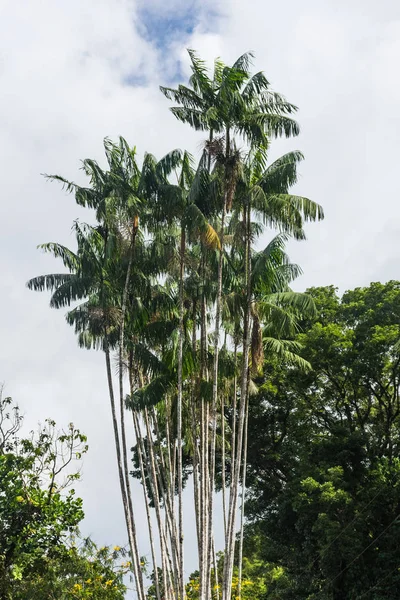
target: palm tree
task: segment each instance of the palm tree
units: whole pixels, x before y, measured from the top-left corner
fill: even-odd
[[[28,288],[38,291],[48,290],[52,292],[50,307],[57,308],[70,306],[72,302],[85,299],[83,303],[69,312],[67,316],[68,323],[75,325],[75,329],[79,334],[80,345],[92,345],[99,346],[104,350],[113,427],[120,487],[136,585],[139,599],[144,600],[143,580],[141,576],[140,561],[137,544],[135,520],[130,508],[125,478],[112,377],[111,358],[111,349],[116,343],[118,335],[119,311],[115,302],[116,283],[120,277],[118,261],[118,246],[116,234],[100,226],[95,228],[75,222],[74,227],[77,240],[77,249],[76,253],[57,243],[42,244],[42,249],[62,259],[64,266],[71,272],[64,274],[46,275],[33,278],[27,284]]]
[[[136,537],[136,529],[130,489],[124,419],[122,352],[127,294],[137,230],[137,214],[140,204],[136,189],[141,175],[135,160],[135,152],[130,150],[125,140],[121,137],[117,146],[106,139],[104,144],[110,171],[103,171],[96,162],[89,159],[83,161],[83,169],[90,178],[91,187],[85,188],[58,176],[48,176],[53,180],[61,181],[68,191],[74,193],[78,204],[95,209],[99,225],[95,228],[80,225],[76,222],[74,226],[79,253],[75,254],[58,244],[46,244],[41,247],[63,260],[64,266],[70,270],[69,274],[40,276],[30,280],[27,284],[29,288],[41,291],[45,289],[53,292],[50,305],[54,307],[69,306],[72,301],[88,298],[82,305],[69,312],[66,319],[76,327],[81,345],[100,345],[104,348],[120,485],[136,583],[139,600],[144,600],[144,588]],[[111,364],[111,347],[115,345],[118,328],[120,345],[119,358],[120,420],[121,432],[119,432],[115,403]],[[120,310],[118,300],[125,247],[120,227],[128,218],[132,222],[127,266]]]
[[[236,455],[231,475],[232,482],[229,506],[224,568],[224,586],[226,598],[230,597],[230,591],[233,569],[235,521],[240,475],[240,464],[243,451],[245,466],[247,432],[246,428],[247,416],[247,400],[249,392],[249,364],[251,341],[259,339],[260,317],[260,309],[266,305],[265,297],[260,306],[256,301],[257,295],[269,283],[273,290],[281,292],[279,296],[273,298],[288,304],[286,312],[281,305],[281,314],[276,307],[269,322],[276,326],[276,319],[284,317],[295,322],[297,312],[314,310],[307,296],[295,294],[286,289],[291,280],[299,274],[299,268],[289,263],[283,249],[289,233],[298,239],[304,239],[303,225],[305,221],[324,218],[322,208],[317,204],[304,197],[294,196],[289,193],[290,186],[297,182],[297,164],[303,158],[300,152],[292,152],[282,157],[266,168],[266,152],[263,148],[250,151],[241,169],[234,200],[234,215],[231,223],[234,236],[240,247],[240,265],[244,263],[244,293],[242,340],[243,349],[239,411],[237,427]],[[254,255],[252,244],[265,225],[272,225],[284,232],[274,239],[263,252]],[[287,345],[275,337],[263,340],[271,350],[293,360],[297,357],[288,350]],[[245,482],[244,465],[243,472],[242,509],[244,511],[244,492]],[[258,222],[252,222],[252,215],[258,216]],[[257,361],[253,351],[253,369]]]
[[[287,102],[282,96],[271,91],[269,84],[262,71],[251,76],[249,69],[252,53],[247,53],[238,58],[232,67],[225,66],[219,59],[215,62],[213,79],[210,79],[206,66],[193,51],[189,51],[192,71],[191,88],[181,85],[176,89],[162,87],[161,90],[167,98],[171,99],[180,105],[170,109],[178,119],[189,124],[196,129],[209,131],[208,149],[210,156],[214,155],[223,172],[222,178],[223,184],[220,243],[221,247],[218,265],[218,278],[214,330],[213,388],[211,414],[215,416],[217,407],[218,389],[218,368],[223,266],[224,235],[226,215],[231,206],[237,182],[238,155],[233,137],[238,134],[252,147],[262,145],[267,148],[269,138],[284,135],[288,137],[299,133],[298,124],[289,115],[297,110],[295,106]],[[215,455],[215,426],[211,435],[210,514],[208,540],[207,575],[211,572],[212,498],[214,487]],[[200,598],[204,597],[209,586],[201,579]],[[221,136],[216,140],[212,137],[216,134]]]
[[[180,597],[184,595],[183,541],[182,462],[183,443],[182,434],[183,372],[183,353],[185,337],[184,323],[185,315],[184,305],[185,291],[185,267],[187,252],[187,241],[191,242],[200,239],[203,247],[210,249],[219,248],[219,240],[215,231],[197,206],[210,185],[210,176],[208,172],[206,163],[207,157],[204,153],[195,172],[192,166],[192,159],[188,153],[184,153],[179,177],[176,186],[168,182],[163,182],[158,186],[156,203],[153,208],[153,227],[160,228],[170,227],[175,222],[179,229],[178,273],[178,297],[179,315],[177,361],[177,377],[176,381],[177,397],[176,405],[177,413],[177,465],[178,487],[178,509],[179,567],[180,579],[179,583]],[[153,402],[151,394],[154,389],[159,390],[156,378],[145,391],[144,402]],[[170,376],[168,385],[175,385],[175,378]],[[163,373],[158,381],[166,383],[165,377]],[[206,543],[200,545],[204,552]],[[203,499],[203,510],[207,501]],[[156,397],[156,402],[160,401],[161,397]],[[202,480],[206,479],[202,471]]]
[[[195,130],[211,132],[210,141],[212,141],[215,134],[225,135],[229,148],[231,134],[243,136],[251,145],[258,144],[265,145],[269,138],[283,135],[290,137],[299,133],[299,125],[287,115],[295,113],[297,108],[283,97],[270,89],[270,85],[263,72],[251,75],[249,69],[253,55],[248,52],[239,57],[230,68],[219,59],[215,60],[213,75],[211,79],[205,62],[201,60],[193,50],[188,50],[191,63],[192,75],[189,82],[191,87],[180,85],[175,89],[161,86],[160,90],[167,98],[179,104],[170,110],[178,120],[191,125]]]

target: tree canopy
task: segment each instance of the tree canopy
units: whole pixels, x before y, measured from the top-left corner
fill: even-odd
[[[367,287],[348,291],[340,299],[333,286],[308,290],[317,305],[318,315],[297,338],[302,345],[301,355],[314,366],[308,374],[283,368],[276,359],[266,358],[265,376],[259,380],[259,392],[251,400],[248,483],[250,497],[246,506],[249,520],[246,541],[248,552],[262,558],[271,569],[280,567],[281,576],[273,581],[270,575],[269,598],[321,598],[325,599],[396,598],[400,590],[400,578],[398,569],[400,496],[399,479],[400,357],[397,345],[400,331],[400,282],[391,281],[386,284],[374,283]]]
[[[27,437],[21,437],[23,421],[18,406],[8,397],[0,396],[0,596],[1,600],[88,599],[123,600],[126,589],[122,577],[129,569],[129,562],[123,559],[125,552],[123,548],[98,548],[92,540],[80,538],[78,526],[84,516],[82,502],[71,486],[79,480],[79,472],[72,469],[88,449],[85,436],[70,423],[66,431],[57,430],[55,422],[51,420]]]

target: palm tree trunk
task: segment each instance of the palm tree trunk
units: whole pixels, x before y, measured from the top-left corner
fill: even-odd
[[[129,258],[123,293],[121,309],[120,326],[119,349],[119,384],[120,406],[120,419],[124,474],[128,507],[131,521],[134,523],[134,517],[130,481],[127,452],[125,421],[124,393],[123,388],[123,356],[124,342],[125,318],[129,286],[132,267],[134,254],[135,242],[138,225],[137,216],[133,222],[131,239],[129,253]],[[144,590],[142,572],[139,567],[139,578],[141,581],[141,586],[144,598]]]
[[[201,532],[200,518],[199,477],[198,442],[196,403],[196,376],[193,372],[191,383],[191,409],[190,413],[191,417],[191,425],[193,452],[192,461],[193,469],[194,503],[197,542],[198,550],[198,556],[200,556],[201,546],[200,538]],[[197,353],[196,328],[196,307],[196,297],[193,301],[192,334],[192,348],[193,356],[196,357]]]
[[[169,578],[170,576],[168,566],[169,562],[167,554],[167,543],[164,525],[161,514],[160,505],[160,497],[157,473],[156,465],[155,462],[154,449],[147,407],[144,410],[144,415],[148,445],[148,470],[151,487],[159,531],[160,543],[160,549],[162,561],[162,566],[163,584],[166,594],[169,586]],[[176,578],[177,578],[175,573],[174,582],[177,586]],[[176,594],[178,591],[178,587],[176,587]]]
[[[175,573],[177,575],[179,568],[179,547],[177,542],[178,536],[175,513],[172,500],[175,493],[175,489],[172,489],[169,483],[168,473],[166,467],[162,448],[160,442],[158,448],[159,460],[156,464],[156,468],[158,480],[165,511],[167,527],[170,537]],[[156,412],[154,407],[152,412],[153,422],[156,434],[158,440],[161,440],[161,436]]]
[[[226,475],[225,471],[226,467],[226,451],[225,428],[225,416],[224,401],[224,397],[225,396],[221,395],[221,418],[222,454],[222,470],[221,468],[222,476],[222,496],[223,516],[224,536],[226,536],[226,525],[227,527],[226,518]]]
[[[175,496],[175,489],[174,466],[174,456],[171,452],[172,447],[171,436],[171,409],[168,394],[165,399],[166,421],[166,431],[167,453],[167,466],[169,474],[169,493],[171,501],[171,509],[173,514],[175,514],[174,502]]]
[[[208,578],[211,578],[211,564],[212,554],[211,550],[213,527],[213,501],[215,477],[216,432],[217,426],[216,420],[218,392],[218,371],[219,349],[219,342],[221,315],[222,288],[224,241],[224,234],[227,205],[227,189],[225,189],[221,220],[220,247],[218,265],[218,278],[214,338],[214,349],[213,372],[211,414],[212,426],[210,457],[210,478],[208,530],[208,553],[207,568]],[[230,145],[229,128],[226,131],[226,141],[225,160],[229,159],[230,149]]]
[[[207,500],[206,490],[207,486],[206,465],[206,409],[205,411],[206,403],[205,398],[201,397],[200,433],[200,521],[201,539],[199,563],[200,575],[200,600],[205,600],[206,596],[206,550],[207,538],[206,534],[207,530],[207,516],[206,512]]]
[[[241,384],[239,408],[237,441],[236,454],[236,464],[231,491],[228,516],[228,526],[227,537],[225,545],[223,593],[223,600],[230,600],[231,594],[234,557],[235,543],[235,534],[236,514],[238,498],[240,477],[240,464],[242,456],[246,402],[248,389],[248,377],[249,355],[251,323],[251,254],[250,219],[250,209],[244,210],[245,232],[246,232],[245,245],[245,266],[246,304],[244,314],[243,339],[243,351],[241,377]]]
[[[219,584],[218,569],[218,565],[215,546],[215,540],[213,535],[212,545],[214,573],[215,591],[216,600],[219,600]],[[210,598],[212,598],[212,592],[211,590]]]
[[[231,497],[232,483],[234,478],[234,474],[236,466],[236,441],[237,419],[237,376],[236,372],[237,368],[237,340],[235,335],[234,348],[234,367],[235,371],[234,378],[233,390],[232,409],[232,420],[231,443],[231,449],[230,453],[231,459],[230,484],[230,495]]]
[[[185,233],[183,225],[181,225],[180,263],[179,300],[179,336],[178,359],[178,383],[177,406],[177,427],[178,463],[177,467],[178,473],[178,524],[179,546],[179,575],[180,579],[179,584],[180,600],[184,600],[185,594],[184,571],[184,547],[183,542],[184,538],[183,527],[183,485],[182,434],[182,413],[183,391],[183,384],[182,373],[183,361],[184,315],[184,266],[185,244]]]
[[[208,401],[201,392],[200,405],[200,514],[200,527],[201,537],[199,562],[200,578],[200,600],[206,600],[208,592],[207,584],[208,522],[208,492],[209,488],[208,465]],[[208,382],[208,345],[207,322],[207,306],[205,290],[206,282],[206,250],[203,246],[202,251],[201,273],[202,283],[201,312],[201,328],[200,351],[200,383],[204,381]]]
[[[161,600],[161,596],[159,586],[158,574],[158,569],[155,548],[153,530],[151,520],[151,516],[146,487],[146,473],[144,460],[146,456],[138,415],[135,409],[132,409],[132,418],[136,440],[139,463],[141,475],[147,521],[148,525],[149,539],[151,551],[153,567],[153,571],[156,575],[155,579],[156,597],[157,600]],[[130,391],[132,396],[134,390],[133,367],[133,352],[130,350],[129,357],[129,373]],[[149,472],[149,477],[151,476]]]
[[[133,513],[130,511],[125,482],[123,464],[121,453],[121,447],[119,435],[114,394],[109,346],[108,342],[107,331],[104,332],[104,346],[106,361],[106,368],[112,417],[119,479],[121,495],[122,499],[132,561],[133,570],[138,597],[138,600],[145,600],[142,572],[140,568],[140,556],[138,550],[135,521]]]
[[[244,435],[243,457],[242,478],[242,495],[241,493],[242,501],[241,506],[240,529],[239,554],[238,561],[238,582],[237,595],[239,600],[241,600],[242,582],[243,553],[244,524],[245,503],[246,487],[247,456],[248,421],[249,403],[249,394],[247,391],[246,410],[245,414]]]
[[[157,576],[158,570],[155,549],[153,533],[150,510],[147,496],[146,483],[146,478],[143,453],[144,447],[140,429],[140,424],[136,413],[133,409],[132,415],[137,445],[138,456],[142,482],[148,527],[150,545],[153,567],[153,571]],[[161,596],[159,586],[158,575],[155,579],[156,596],[157,600],[161,600]]]

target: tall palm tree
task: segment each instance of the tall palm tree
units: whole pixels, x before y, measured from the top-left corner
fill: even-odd
[[[297,164],[303,158],[300,152],[292,152],[282,157],[267,167],[265,149],[251,149],[241,169],[233,203],[234,215],[232,219],[232,230],[236,230],[235,238],[239,245],[240,264],[244,264],[244,295],[242,337],[243,354],[242,359],[241,384],[237,432],[235,466],[231,473],[231,491],[229,505],[224,568],[224,593],[226,598],[230,597],[235,541],[235,520],[240,477],[240,465],[242,454],[246,455],[246,409],[249,390],[249,364],[251,341],[259,338],[260,319],[256,299],[262,284],[264,291],[267,281],[274,290],[286,293],[279,296],[279,302],[287,302],[289,310],[278,315],[278,306],[273,314],[275,319],[284,315],[289,319],[295,320],[297,310],[307,311],[312,309],[312,304],[306,296],[293,293],[286,289],[291,280],[299,274],[298,268],[288,262],[283,250],[288,233],[301,240],[305,237],[303,227],[305,221],[312,221],[323,218],[322,207],[306,198],[292,195],[288,191],[297,180]],[[272,241],[263,252],[254,255],[252,244],[266,225],[273,226],[284,232]],[[275,338],[270,337],[263,342],[275,351],[283,353],[286,357],[294,359],[283,343]],[[242,510],[245,495],[242,490]],[[256,222],[251,221],[253,216],[257,218]]]
[[[196,171],[192,167],[192,159],[188,153],[184,153],[179,177],[176,185],[164,181],[158,186],[156,203],[153,208],[153,227],[159,228],[170,227],[174,222],[179,230],[178,270],[177,277],[179,283],[177,292],[178,296],[179,316],[177,356],[177,378],[176,382],[177,396],[176,402],[177,414],[177,464],[178,486],[178,500],[179,566],[180,580],[179,584],[180,596],[184,596],[183,540],[182,463],[183,442],[182,433],[183,375],[183,353],[185,337],[184,323],[185,315],[184,305],[185,291],[185,265],[187,261],[187,242],[191,243],[200,239],[204,248],[214,249],[219,247],[219,239],[214,229],[202,213],[198,206],[205,194],[209,189],[211,179],[206,165],[207,157],[204,153]],[[153,402],[151,394],[153,389],[159,389],[156,378],[151,383],[143,397],[145,402]],[[163,373],[158,381],[166,383],[165,377]],[[170,376],[169,385],[174,385],[175,378]],[[156,397],[156,402],[160,401],[161,397]],[[200,548],[205,548],[207,544],[202,544]],[[203,472],[202,479],[206,480]]]
[[[136,537],[136,529],[130,488],[124,413],[122,354],[127,294],[138,227],[138,214],[141,202],[137,193],[141,173],[135,159],[135,151],[131,150],[124,139],[120,137],[119,144],[114,144],[107,139],[104,143],[109,170],[105,171],[94,161],[88,159],[83,162],[83,169],[90,179],[90,188],[85,188],[58,176],[48,176],[53,180],[61,181],[68,191],[73,193],[78,204],[95,209],[98,224],[97,228],[83,227],[75,224],[78,246],[77,261],[65,260],[71,253],[57,244],[43,245],[44,249],[63,259],[65,265],[71,272],[66,276],[47,276],[31,279],[27,287],[38,290],[49,289],[53,292],[51,306],[69,305],[72,300],[89,298],[84,304],[69,313],[68,320],[79,332],[81,344],[101,344],[105,353],[107,375],[121,492],[139,600],[144,600],[144,588]],[[111,348],[115,343],[119,328],[119,364],[120,432],[117,422],[111,364]],[[131,223],[128,249],[125,243],[121,227],[126,223]],[[110,340],[110,326],[108,320],[110,313],[114,318],[112,330],[114,341]],[[118,301],[121,278],[125,279],[122,296]],[[128,258],[125,278],[123,257],[127,254]]]
[[[56,308],[70,306],[72,302],[79,300],[84,302],[67,313],[67,321],[74,325],[79,335],[80,345],[96,345],[103,348],[105,355],[107,376],[121,495],[132,559],[132,563],[139,599],[144,600],[144,592],[136,534],[135,520],[130,508],[124,473],[124,469],[113,384],[111,362],[111,349],[116,343],[118,335],[119,311],[115,302],[115,291],[117,282],[120,277],[118,243],[115,233],[101,226],[95,228],[75,222],[74,227],[77,240],[77,249],[75,253],[61,245],[56,243],[42,244],[42,249],[61,259],[70,273],[39,276],[28,281],[27,288],[39,291],[48,290],[52,292],[50,306]]]
[[[213,78],[209,76],[206,66],[193,51],[189,51],[192,71],[191,88],[181,85],[176,89],[162,87],[161,91],[168,98],[179,104],[170,110],[180,120],[189,124],[196,129],[209,131],[209,139],[208,148],[210,155],[217,156],[217,161],[222,168],[223,192],[222,197],[220,237],[221,250],[218,265],[218,278],[214,330],[213,390],[211,408],[211,414],[215,416],[217,407],[218,389],[218,368],[223,266],[224,235],[226,215],[231,206],[236,187],[238,158],[234,138],[238,134],[252,147],[262,145],[267,148],[269,138],[284,135],[288,137],[299,133],[298,124],[289,115],[297,110],[295,106],[287,102],[282,96],[271,91],[269,83],[262,72],[251,75],[249,70],[252,54],[247,53],[238,58],[230,68],[217,59],[215,64]],[[207,574],[211,573],[211,541],[215,459],[215,426],[211,434],[210,515],[208,541]],[[201,581],[200,598],[206,596],[209,585]],[[219,140],[214,141],[214,134],[219,134]]]

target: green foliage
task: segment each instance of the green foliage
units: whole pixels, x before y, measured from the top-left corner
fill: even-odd
[[[71,424],[66,431],[57,431],[55,421],[47,420],[45,425],[25,438],[18,435],[22,424],[22,418],[18,408],[11,399],[0,396],[0,597],[4,600],[38,600],[54,598],[61,600],[92,598],[108,600],[123,600],[125,587],[121,578],[128,568],[117,563],[124,550],[116,548],[112,552],[107,548],[98,550],[91,540],[79,540],[77,527],[84,516],[81,499],[76,497],[71,485],[79,479],[79,471],[70,470],[87,450],[86,437]]]
[[[43,600],[47,598],[57,598],[57,600],[124,600],[126,588],[123,582],[123,577],[130,568],[130,563],[124,559],[125,552],[118,547],[113,548],[105,547],[99,548],[89,539],[76,541],[72,538],[69,543],[58,548],[50,555],[43,558],[41,564],[27,574],[20,569],[16,578],[14,569],[14,580],[12,584],[12,600]]]
[[[190,81],[191,88],[181,85],[176,89],[161,87],[162,94],[178,104],[170,110],[177,119],[190,125],[197,130],[208,130],[219,133],[232,129],[243,137],[251,144],[264,144],[269,137],[290,136],[299,134],[299,126],[289,115],[295,113],[297,108],[285,100],[283,96],[271,91],[269,83],[262,72],[251,75],[250,70],[252,54],[246,53],[239,57],[232,66],[226,66],[219,59],[215,62],[214,71],[211,77],[205,64],[193,50],[189,50],[192,73]]]
[[[255,556],[243,558],[243,569],[240,594],[241,600],[262,600],[267,592],[266,577],[265,578],[266,571],[270,572],[270,577],[278,577],[278,569],[266,567],[265,563]],[[211,575],[211,599],[216,600],[221,597],[222,588],[221,583],[223,572],[223,553],[219,553],[217,558],[218,568],[218,584],[216,583],[215,572],[213,568]],[[198,600],[200,591],[199,574],[197,570],[189,576],[189,580],[186,586],[187,600]],[[231,600],[238,600],[239,596],[238,583],[239,585],[238,570],[235,566],[232,579],[232,589]]]
[[[332,287],[309,290],[320,316],[308,321],[309,330],[297,336],[302,357],[311,363],[313,370],[307,373],[283,367],[279,361],[268,358],[265,365],[265,377],[259,381],[259,394],[251,400],[248,484],[249,488],[246,552],[250,556],[253,552],[268,565],[274,564],[283,569],[284,577],[269,584],[267,598],[296,598],[330,600],[368,598],[396,598],[400,591],[400,573],[398,568],[400,496],[400,400],[398,391],[400,382],[400,356],[396,347],[400,330],[400,282],[388,282],[346,292],[340,300]]]

